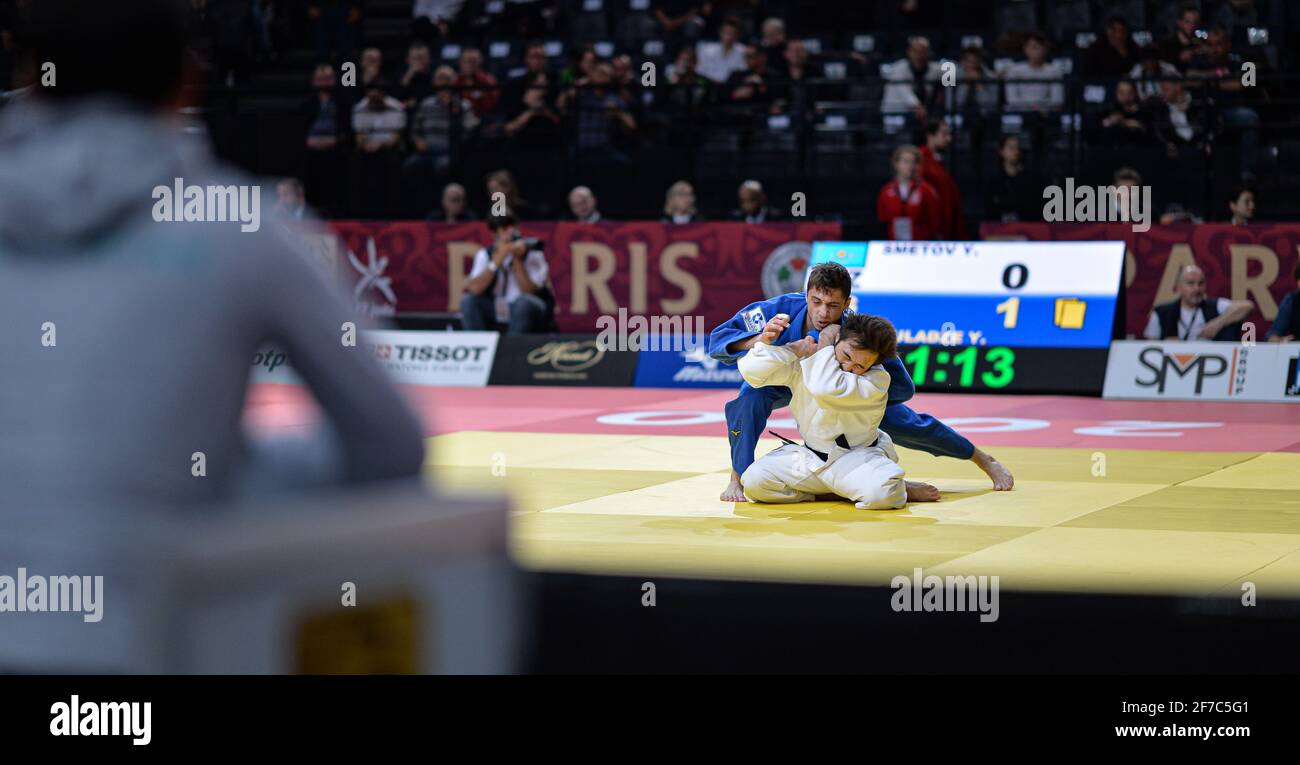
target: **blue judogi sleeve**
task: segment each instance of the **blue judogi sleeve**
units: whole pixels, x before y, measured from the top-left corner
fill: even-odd
[[[782,345],[797,338],[803,317],[797,315],[807,305],[803,293],[790,293],[774,298],[749,304],[711,332],[709,340],[708,351],[711,357],[727,364],[735,364],[747,351],[737,353],[727,352],[727,345],[760,334],[764,326],[778,314],[785,313],[791,317],[791,325],[773,345]]]

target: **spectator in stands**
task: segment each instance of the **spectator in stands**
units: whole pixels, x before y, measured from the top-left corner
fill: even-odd
[[[575,221],[581,223],[595,223],[600,222],[604,219],[598,209],[597,200],[591,189],[585,186],[577,186],[572,189],[568,197],[569,208]]]
[[[1231,300],[1227,298],[1209,298],[1206,294],[1206,282],[1204,273],[1197,265],[1187,265],[1180,270],[1175,287],[1179,297],[1171,302],[1155,306],[1150,315],[1143,336],[1149,340],[1195,341],[1199,340],[1240,341],[1241,323],[1255,308],[1250,300]]]
[[[318,63],[314,69],[311,82],[314,93],[303,102],[300,108],[306,152],[303,171],[307,187],[312,193],[311,201],[314,207],[328,215],[338,214],[341,208],[342,191],[345,184],[343,173],[343,158],[350,142],[352,108],[337,89],[334,69],[327,63]]]
[[[437,39],[449,39],[458,15],[466,4],[466,0],[414,0],[412,12],[413,19],[412,30],[413,36],[430,45]]]
[[[772,110],[776,113],[785,113],[796,119],[811,118],[815,109],[813,102],[813,87],[806,81],[813,77],[809,67],[807,47],[803,40],[795,39],[787,42],[783,53],[784,67],[772,76],[771,91],[773,99]]]
[[[252,0],[250,6],[252,23],[254,30],[258,59],[263,60],[274,61],[278,56],[276,51],[273,31],[276,24],[276,9],[274,0]]]
[[[576,50],[570,64],[560,74],[560,87],[582,86],[588,84],[593,71],[600,59],[592,46],[586,45]]]
[[[1206,38],[1204,30],[1200,29],[1201,23],[1201,14],[1198,3],[1186,3],[1181,10],[1172,34],[1160,42],[1159,47],[1161,59],[1177,66],[1181,71],[1186,69],[1194,57],[1202,53]]]
[[[1266,336],[1270,342],[1294,342],[1300,335],[1300,261],[1299,259],[1293,272],[1293,278],[1296,282],[1298,288],[1284,296],[1280,304],[1273,323]]]
[[[1135,84],[1129,80],[1121,80],[1116,83],[1114,101],[1106,105],[1091,117],[1088,133],[1091,140],[1101,145],[1112,146],[1129,146],[1150,144],[1154,138],[1151,116],[1139,101]]]
[[[553,316],[553,302],[548,302],[549,268],[542,250],[520,237],[516,219],[510,215],[489,217],[488,226],[493,235],[493,245],[479,250],[474,259],[465,293],[460,304],[464,329],[473,331],[496,330],[504,323],[506,334],[517,335],[544,332]]]
[[[312,31],[316,39],[316,57],[318,61],[346,61],[351,59],[362,18],[362,0],[306,0],[307,14]]]
[[[1180,81],[1161,81],[1160,86],[1160,98],[1154,107],[1154,129],[1157,139],[1166,147],[1167,155],[1172,159],[1177,157],[1182,147],[1203,147],[1206,136],[1207,116],[1203,105],[1195,101]]]
[[[700,222],[704,220],[696,210],[696,196],[692,185],[685,181],[677,181],[666,191],[663,223],[683,224]]]
[[[702,41],[696,45],[698,60],[697,68],[700,74],[716,83],[725,83],[732,73],[745,69],[745,46],[740,42],[741,32],[740,21],[734,17],[724,19],[719,29],[719,39],[715,42]]]
[[[564,137],[559,116],[548,104],[546,99],[547,89],[544,77],[525,92],[519,113],[505,125],[505,133],[519,146],[530,149],[560,148]]]
[[[941,220],[936,238],[961,241],[968,239],[960,191],[955,181],[943,164],[944,156],[951,144],[953,136],[951,128],[945,119],[931,118],[925,125],[925,145],[920,149],[921,163],[920,172],[922,180],[934,188],[939,198],[941,211]]]
[[[768,205],[766,195],[761,183],[755,180],[745,180],[738,189],[738,208],[732,211],[730,216],[732,220],[747,223],[764,223],[778,220],[783,217],[778,209]]]
[[[931,61],[931,47],[928,38],[917,36],[910,39],[904,58],[884,67],[885,84],[881,106],[882,112],[888,114],[912,114],[920,123],[926,119],[939,98],[942,72],[939,63]]]
[[[519,220],[530,220],[535,216],[532,204],[521,197],[513,175],[507,170],[501,169],[488,174],[486,178],[486,187],[489,199],[489,216],[507,215]]]
[[[422,101],[431,94],[433,87],[431,75],[431,57],[429,47],[421,42],[415,42],[409,45],[406,62],[406,69],[398,85],[396,96],[408,110],[413,109]]]
[[[426,216],[425,221],[447,223],[462,223],[475,221],[479,218],[467,204],[467,192],[461,184],[452,182],[446,185],[441,193],[441,205]]]
[[[684,47],[679,51],[674,64],[669,67],[668,80],[672,85],[681,87],[674,88],[673,94],[680,92],[689,94],[683,97],[669,96],[674,102],[700,104],[710,101],[715,85],[699,73],[697,67],[698,57],[694,47]]]
[[[616,90],[626,99],[630,101],[636,97],[633,91],[637,81],[636,74],[633,70],[632,58],[627,54],[620,54],[613,57],[610,62],[611,70],[611,81]]]
[[[1255,151],[1259,141],[1260,117],[1255,107],[1266,95],[1263,87],[1258,84],[1248,87],[1242,83],[1242,58],[1232,53],[1232,42],[1228,32],[1219,26],[1209,30],[1207,44],[1200,55],[1194,56],[1188,70],[1188,76],[1214,81],[1205,93],[1216,105],[1223,128],[1235,136],[1240,148],[1242,172],[1248,171],[1253,164]]]
[[[767,69],[766,54],[761,47],[748,44],[745,48],[745,69],[734,72],[728,77],[722,90],[733,105],[758,107],[766,107],[772,99],[771,85],[772,73]]]
[[[1142,183],[1142,177],[1138,171],[1130,167],[1122,166],[1113,173],[1112,180],[1112,185],[1117,188],[1122,187],[1139,187]]]
[[[276,213],[287,220],[302,221],[306,216],[305,194],[303,184],[299,179],[292,177],[287,177],[280,180],[276,185],[277,200],[275,206]]]
[[[410,134],[412,153],[403,163],[403,173],[408,183],[414,186],[420,198],[425,198],[437,186],[433,179],[446,172],[449,166],[453,148],[463,143],[464,137],[476,127],[478,122],[469,103],[454,89],[455,73],[450,67],[443,65],[434,73],[432,94],[422,99],[412,115]]]
[[[1139,99],[1144,101],[1160,97],[1160,81],[1167,79],[1180,77],[1180,71],[1176,66],[1161,59],[1159,50],[1152,45],[1140,51],[1139,63],[1132,68],[1129,73],[1129,78],[1133,80],[1137,86]]]
[[[1093,77],[1104,77],[1109,78],[1126,76],[1139,61],[1138,47],[1131,35],[1127,22],[1121,16],[1112,16],[1107,20],[1103,37],[1097,39],[1088,49],[1085,68],[1086,74]]]
[[[1256,202],[1255,193],[1252,189],[1241,186],[1233,186],[1227,196],[1227,204],[1229,212],[1231,225],[1242,226],[1251,224],[1255,215]]]
[[[383,79],[371,81],[366,90],[366,98],[357,104],[353,111],[353,131],[357,137],[357,145],[359,150],[366,153],[373,153],[400,147],[402,132],[406,126],[406,115],[402,103],[388,95],[389,88]]]
[[[378,48],[368,47],[363,50],[360,63],[359,72],[360,77],[358,83],[363,91],[373,82],[383,78],[383,54]]]
[[[1063,72],[1057,65],[1046,61],[1048,49],[1046,37],[1035,31],[1026,36],[1023,48],[1026,61],[1014,63],[1004,71],[1003,78],[1006,82],[1006,107],[1010,110],[1032,112],[1058,111],[1064,104]]]
[[[761,38],[759,44],[766,56],[768,61],[772,62],[779,61],[784,54],[788,43],[785,24],[782,19],[775,17],[769,17],[763,23],[761,29]]]
[[[631,111],[631,105],[612,90],[612,69],[609,64],[601,62],[594,68],[589,85],[566,98],[562,96],[562,109],[576,106],[577,136],[574,146],[575,155],[578,160],[598,164],[628,164],[629,159],[615,140],[635,135],[639,126]]]
[[[660,87],[651,91],[655,96],[655,108],[647,112],[647,116],[656,121],[664,132],[668,143],[677,146],[698,142],[700,136],[695,127],[707,116],[707,106],[713,102],[715,95],[715,85],[709,80],[701,76],[696,69],[697,55],[693,47],[687,46],[679,50],[675,63],[669,66],[667,76],[670,87]]]
[[[353,109],[353,130],[356,135],[358,153],[354,159],[354,182],[349,190],[352,194],[352,210],[364,218],[383,219],[397,209],[400,162],[398,154],[406,124],[406,113],[401,102],[388,95],[389,87],[383,79],[376,79],[366,89],[366,97]]]
[[[963,50],[960,57],[961,70],[958,74],[956,87],[943,90],[948,99],[947,108],[950,113],[960,114],[967,123],[973,126],[978,124],[981,118],[998,113],[999,107],[999,89],[995,73],[986,67],[983,49],[976,47],[968,47]]]
[[[524,107],[524,97],[527,91],[537,85],[541,85],[545,88],[544,99],[548,103],[554,100],[553,81],[547,69],[547,58],[543,43],[535,41],[528,44],[524,53],[525,70],[521,74],[508,80],[504,88],[503,103],[508,114],[518,114]]]
[[[626,54],[621,54],[614,57],[610,63],[612,87],[622,101],[633,118],[639,125],[643,120],[642,104],[642,94],[631,57]]]
[[[1213,19],[1214,25],[1223,28],[1227,33],[1230,39],[1239,44],[1247,42],[1247,29],[1254,27],[1264,27],[1269,25],[1263,23],[1258,10],[1253,0],[1227,0],[1225,4],[1220,5]]]
[[[880,191],[877,202],[877,219],[888,226],[889,238],[895,240],[933,240],[939,236],[943,220],[942,203],[934,188],[922,180],[920,174],[921,153],[917,147],[910,145],[902,145],[895,150],[892,157],[894,176]]]
[[[992,178],[988,195],[989,202],[985,212],[985,218],[1005,222],[1041,220],[1043,207],[1043,184],[1023,167],[1020,137],[1012,133],[1001,137],[998,148],[998,167]]]
[[[663,29],[670,37],[679,38],[694,38],[704,26],[704,20],[701,14],[701,8],[705,3],[695,0],[662,0],[655,3],[655,18]]]
[[[483,118],[494,110],[500,98],[496,78],[491,74],[482,70],[482,54],[477,48],[469,47],[462,51],[459,60],[459,73],[455,84],[466,89],[461,93],[470,103],[477,117]]]

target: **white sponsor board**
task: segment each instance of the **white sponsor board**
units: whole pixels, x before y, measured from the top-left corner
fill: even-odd
[[[499,336],[497,332],[466,332],[381,330],[362,333],[361,343],[371,349],[375,357],[388,371],[395,382],[409,384],[480,387],[486,385],[492,365]]]
[[[1300,389],[1296,380],[1297,358],[1300,354],[1300,343],[1261,343],[1253,345],[1218,342],[1114,341],[1111,346],[1105,380],[1104,397],[1110,399],[1137,399],[1300,402]]]
[[[494,332],[465,332],[378,330],[361,332],[355,351],[372,355],[388,372],[394,381],[402,384],[477,387],[486,386],[500,335]],[[252,362],[251,382],[298,384],[302,382],[291,368],[291,360],[283,350],[269,347],[258,350]]]

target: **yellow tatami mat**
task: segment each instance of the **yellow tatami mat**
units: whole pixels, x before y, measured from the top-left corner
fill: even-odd
[[[944,491],[944,500],[895,511],[858,511],[849,502],[770,505],[718,501],[728,473],[726,440],[720,437],[560,434],[463,431],[429,439],[428,478],[439,489],[508,492],[514,503],[513,549],[522,566],[538,569],[643,576],[670,575],[888,585],[891,578],[918,567],[937,575],[999,575],[1001,587],[1012,589],[1172,593],[1233,593],[1251,581],[1262,596],[1300,593],[1300,453],[1208,452],[1001,447],[994,453],[1017,476],[1014,492],[995,492],[973,464],[900,449],[909,480],[929,481]],[[759,455],[779,444],[765,439]]]

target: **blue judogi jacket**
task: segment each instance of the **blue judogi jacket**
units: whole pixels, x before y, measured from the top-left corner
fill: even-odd
[[[784,313],[790,316],[790,324],[773,344],[778,346],[802,339],[806,335],[802,330],[807,315],[807,305],[805,294],[801,292],[792,292],[767,300],[751,303],[737,313],[733,318],[714,329],[710,334],[708,351],[711,357],[727,364],[734,364],[748,351],[742,351],[734,354],[727,351],[727,345],[760,334],[765,324],[778,314]],[[890,405],[909,401],[915,393],[915,385],[901,360],[897,357],[883,363],[891,378],[888,400]],[[817,339],[820,333],[814,328],[807,333]],[[750,387],[747,383],[742,383],[741,392]],[[845,315],[849,315],[851,310],[845,309]]]

